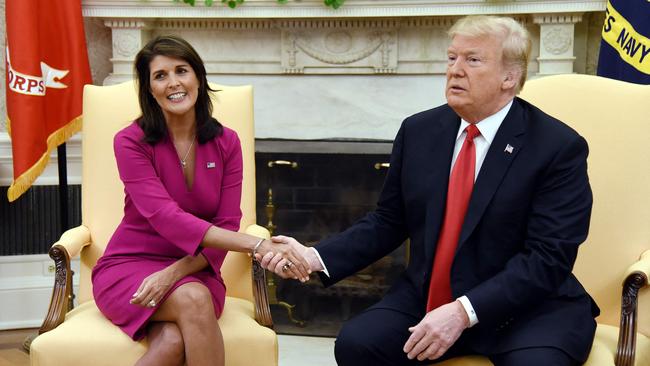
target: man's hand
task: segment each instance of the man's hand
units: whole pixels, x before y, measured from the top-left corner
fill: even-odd
[[[287,245],[292,248],[295,252],[304,257],[308,264],[310,272],[322,270],[322,267],[313,249],[304,246],[292,237],[282,236],[275,236],[271,238],[274,244],[283,245]],[[283,278],[291,278],[292,276],[289,271],[285,270],[287,262],[279,252],[274,254],[271,250],[263,256],[259,254],[256,254],[256,258],[262,267],[277,274],[278,275]]]
[[[262,264],[263,268],[274,271],[279,274],[284,278],[291,278],[306,282],[309,278],[309,274],[311,273],[310,266],[304,255],[304,247],[298,243],[298,247],[285,241],[271,240],[266,239],[261,242],[255,253],[255,259]],[[266,266],[262,262],[262,258],[275,258],[274,267]]]
[[[417,358],[420,362],[426,359],[434,360],[440,357],[455,343],[462,333],[469,325],[469,319],[462,305],[458,300],[453,302],[443,305],[426,314],[422,321],[415,326],[409,328],[411,335],[405,344],[403,349],[409,359]]]

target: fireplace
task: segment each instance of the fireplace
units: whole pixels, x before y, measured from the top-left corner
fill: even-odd
[[[273,140],[258,140],[256,158],[257,206],[257,224],[269,226],[276,234],[292,236],[306,245],[310,246],[347,228],[374,208],[382,187],[389,158],[391,141],[379,141],[322,140],[316,141]],[[315,273],[305,285],[293,280],[284,280],[276,276],[270,276],[269,289],[275,328],[279,333],[333,336],[337,334],[342,322],[379,300],[394,280],[405,267],[407,259],[405,244],[392,253],[354,275],[328,288],[324,288]]]

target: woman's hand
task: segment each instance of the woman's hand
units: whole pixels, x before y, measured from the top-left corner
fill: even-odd
[[[164,296],[174,283],[178,280],[171,269],[169,267],[162,270],[155,272],[144,279],[136,292],[130,301],[131,304],[147,307],[157,307]]]
[[[255,253],[257,261],[266,256],[267,258],[271,257],[276,259],[271,267],[280,267],[284,278],[291,277],[295,279],[299,279],[302,282],[309,280],[309,275],[311,271],[310,267],[302,252],[295,246],[291,245],[287,242],[264,240]]]

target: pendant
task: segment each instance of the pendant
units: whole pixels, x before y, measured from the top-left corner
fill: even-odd
[[[186,162],[182,160],[180,161],[183,168],[187,167],[186,166]]]

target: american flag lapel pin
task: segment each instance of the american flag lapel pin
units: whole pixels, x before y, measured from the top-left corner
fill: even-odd
[[[207,162],[207,169],[211,169],[216,167],[216,166],[215,162]]]
[[[513,153],[514,147],[509,144],[507,144],[504,150],[504,152],[511,154]]]

